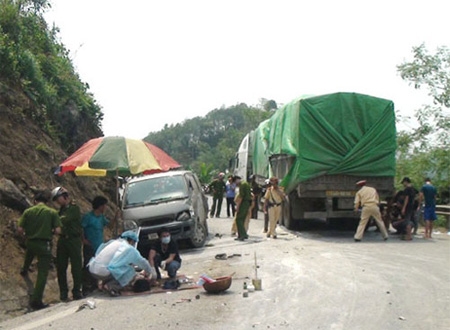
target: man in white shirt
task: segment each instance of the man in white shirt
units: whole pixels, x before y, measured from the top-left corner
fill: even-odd
[[[98,249],[95,257],[91,259],[88,265],[90,273],[97,279],[103,281],[103,288],[109,292],[111,296],[116,296],[120,295],[120,291],[126,286],[132,283],[138,274],[133,266],[136,266],[143,270],[145,278],[149,280],[156,278],[156,274],[155,269],[151,267],[147,260],[143,258],[134,246],[138,241],[138,237],[136,233],[132,231],[127,231],[122,234],[120,239],[110,241],[101,245]]]

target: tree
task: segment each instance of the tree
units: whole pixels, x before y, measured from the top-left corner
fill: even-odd
[[[260,98],[258,108],[262,109],[266,111],[272,111],[277,109],[278,107],[278,106],[275,100],[269,100],[265,98]]]
[[[213,171],[213,165],[210,164],[208,165],[204,163],[200,163],[199,165],[199,169],[197,170],[198,176],[199,179],[201,183],[206,185],[207,184],[211,181],[214,174]]]
[[[268,100],[264,105],[264,110],[268,111],[272,111],[277,109],[278,108],[277,104],[275,100]]]
[[[450,50],[446,47],[438,47],[435,54],[430,54],[424,44],[413,48],[414,59],[410,62],[405,62],[397,66],[398,71],[403,79],[416,89],[425,88],[431,98],[432,102],[415,111],[415,117],[419,123],[418,127],[411,132],[399,132],[397,140],[398,145],[397,158],[397,173],[399,177],[406,175],[412,177],[414,181],[421,182],[424,177],[431,177],[433,181],[440,189],[441,195],[450,189]]]
[[[417,89],[426,88],[430,97],[432,98],[432,105],[427,105],[420,109],[416,110],[415,116],[419,123],[418,127],[414,132],[417,141],[420,141],[423,147],[429,147],[433,145],[440,146],[448,149],[450,145],[450,50],[446,47],[438,47],[435,54],[430,54],[423,43],[422,45],[413,48],[414,60],[411,62],[405,62],[397,67],[402,79],[407,81]],[[434,133],[435,139],[426,139]]]

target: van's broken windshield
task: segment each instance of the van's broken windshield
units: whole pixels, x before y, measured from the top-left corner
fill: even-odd
[[[176,176],[156,177],[145,180],[129,183],[126,192],[124,203],[124,208],[137,207],[152,204],[156,204],[173,200],[188,198],[188,192],[186,184],[183,176],[178,175]]]

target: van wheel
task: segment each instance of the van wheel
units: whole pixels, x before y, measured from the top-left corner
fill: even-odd
[[[197,248],[201,247],[205,244],[208,234],[207,230],[204,224],[198,223],[196,227],[196,229],[193,234],[189,240],[190,245],[195,248]]]

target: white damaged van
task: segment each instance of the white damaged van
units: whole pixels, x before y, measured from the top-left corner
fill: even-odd
[[[122,210],[124,230],[139,230],[139,242],[138,249],[145,256],[151,244],[151,242],[158,239],[157,231],[163,227],[167,227],[175,240],[187,239],[193,247],[200,247],[204,245],[208,235],[207,217],[208,211],[207,199],[202,190],[201,185],[196,175],[190,171],[169,171],[140,177],[129,180],[126,185],[122,201]]]

